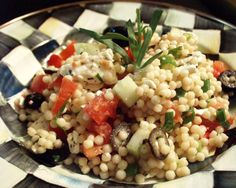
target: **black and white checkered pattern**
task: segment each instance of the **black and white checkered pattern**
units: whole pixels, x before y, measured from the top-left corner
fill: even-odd
[[[141,7],[142,19],[147,23],[150,21],[152,13],[157,9],[162,9],[164,12],[161,19],[158,33],[165,33],[175,27],[192,31],[199,36],[199,40],[204,42],[204,36],[211,36],[207,38],[209,45],[213,45],[216,47],[209,46],[204,50],[210,57],[219,58],[228,63],[236,70],[236,42],[236,30],[231,26],[215,20],[192,13],[165,7],[158,7],[155,5],[136,3],[114,2],[115,3],[93,4],[87,4],[84,8],[78,4],[71,6],[40,13],[15,22],[0,29],[0,121],[0,125],[8,127],[13,136],[8,132],[8,136],[5,141],[15,137],[23,136],[25,133],[20,122],[17,120],[17,116],[11,105],[15,95],[23,90],[29,83],[37,71],[42,70],[41,63],[45,57],[56,49],[68,39],[75,39],[82,41],[88,39],[83,35],[78,35],[75,28],[85,28],[98,32],[102,32],[106,27],[114,25],[124,25],[128,19],[135,20],[135,10]],[[203,171],[184,178],[174,180],[170,182],[159,184],[159,186],[172,187],[189,187],[193,185],[197,187],[213,187],[215,183],[222,185],[231,185],[236,186],[234,178],[234,184],[221,177],[231,178],[236,176],[236,172],[227,172],[230,170],[236,171],[235,154],[236,148],[232,147],[221,157]],[[24,172],[33,174],[40,178],[45,178],[44,176],[40,176],[37,170],[40,165],[31,159],[12,141],[11,141],[0,146],[0,156],[19,168]],[[68,180],[69,179],[59,181],[48,178],[47,181],[56,184],[70,187],[88,184],[75,183]],[[1,106],[6,100],[9,104]],[[20,179],[14,180],[17,184],[24,176]],[[213,171],[215,170],[225,170],[225,172]],[[16,161],[15,155],[20,156]],[[213,43],[219,41],[218,46]],[[0,126],[0,131],[4,130]]]

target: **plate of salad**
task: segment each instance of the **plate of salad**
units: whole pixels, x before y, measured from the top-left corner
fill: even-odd
[[[235,157],[235,128],[236,58],[236,31],[234,26],[200,14],[156,4],[124,2],[101,3],[77,3],[51,8],[25,16],[0,27],[1,42],[0,85],[0,123],[3,128],[0,152],[0,156],[24,171],[50,183],[66,187],[86,187],[98,184],[107,184],[107,186],[162,186],[181,186],[188,183],[196,186],[211,187],[215,185],[233,185],[223,177],[234,177],[232,172],[236,170]]]

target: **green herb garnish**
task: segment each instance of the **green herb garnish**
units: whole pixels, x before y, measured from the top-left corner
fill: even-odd
[[[177,57],[177,59],[181,57],[182,53],[182,46],[180,46],[169,50],[169,54],[172,54],[176,59]]]
[[[161,65],[160,67],[163,69],[167,69],[171,70],[175,67],[177,66],[176,62],[173,56],[169,55],[164,55],[160,57],[160,61]]]
[[[204,84],[201,89],[202,89],[203,92],[207,92],[210,88],[210,79],[206,79],[205,81],[204,79]]]
[[[173,129],[174,125],[174,116],[173,112],[166,112],[165,115],[165,122],[163,126],[163,129],[168,132]]]
[[[217,121],[221,124],[220,125],[226,129],[228,129],[230,127],[230,123],[229,122],[226,118],[225,110],[222,108],[218,109],[217,109],[216,113],[216,117]]]
[[[134,23],[130,20],[126,23],[128,35],[128,37],[121,35],[123,34],[113,33],[106,33],[105,35],[101,35],[95,32],[85,29],[81,28],[80,27],[79,32],[86,34],[98,41],[106,45],[114,51],[120,54],[124,60],[126,65],[127,64],[132,63],[125,50],[121,47],[112,41],[112,39],[117,39],[122,40],[129,41],[129,46],[134,57],[135,61],[135,65],[136,69],[140,69],[145,67],[151,63],[157,58],[161,55],[161,53],[157,53],[152,57],[147,60],[148,61],[143,62],[143,59],[148,49],[149,45],[150,42],[154,32],[155,32],[157,25],[161,17],[163,11],[161,10],[156,10],[153,14],[149,26],[144,26],[144,25],[141,20],[141,14],[140,9],[137,9],[136,12],[137,16],[136,19],[136,23]],[[136,32],[135,28],[136,25],[137,30]]]
[[[135,163],[131,164],[130,163],[126,169],[126,175],[129,176],[135,176],[138,172],[138,165]]]
[[[195,113],[194,108],[190,108],[189,110],[183,113],[183,124],[186,124],[193,121],[195,116]]]
[[[174,91],[176,91],[176,97],[175,95],[174,99],[179,99],[180,97],[184,97],[184,96],[186,92],[183,88],[178,88]]]
[[[98,72],[95,77],[102,83],[104,83],[104,82],[100,74]]]

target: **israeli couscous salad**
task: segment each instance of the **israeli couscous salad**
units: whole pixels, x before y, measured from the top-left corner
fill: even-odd
[[[227,141],[228,137],[224,132],[230,127],[234,120],[229,113],[229,96],[234,85],[230,82],[235,81],[235,75],[222,61],[212,61],[197,49],[197,37],[191,32],[175,29],[161,36],[155,30],[161,15],[161,11],[155,11],[152,19],[149,25],[143,23],[140,18],[140,10],[137,10],[137,18],[135,23],[128,21],[126,27],[118,26],[107,28],[102,35],[82,28],[78,30],[96,39],[87,43],[81,43],[77,41],[68,41],[67,46],[52,54],[48,57],[44,72],[39,72],[33,79],[28,89],[14,102],[19,114],[19,120],[27,123],[27,131],[29,138],[24,142],[24,146],[32,152],[38,155],[59,150],[64,147],[68,148],[69,154],[61,160],[59,155],[53,155],[54,159],[58,161],[63,160],[64,165],[76,164],[83,174],[93,173],[102,179],[112,178],[121,181],[142,183],[151,178],[171,180],[191,174],[188,164],[198,161],[203,161],[211,155]]]

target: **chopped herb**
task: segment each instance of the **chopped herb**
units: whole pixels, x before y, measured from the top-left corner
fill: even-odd
[[[163,126],[163,129],[168,132],[172,130],[174,126],[174,116],[173,112],[166,112],[165,115],[165,122]]]
[[[216,113],[216,117],[217,121],[221,124],[220,125],[226,129],[228,129],[230,127],[230,123],[229,122],[226,118],[225,110],[222,108],[218,109],[217,109]]]
[[[126,169],[126,175],[129,176],[135,176],[138,172],[138,164],[134,163],[133,164],[129,164],[127,168]]]
[[[176,62],[173,56],[169,55],[164,55],[160,57],[160,61],[161,65],[160,67],[163,69],[172,69],[177,66]]]
[[[195,113],[194,108],[190,108],[189,110],[183,113],[183,124],[186,124],[193,121],[195,116]]]
[[[181,57],[182,53],[182,46],[178,46],[180,47],[174,48],[169,50],[169,54],[172,54],[176,59],[177,57],[177,59]]]
[[[210,88],[210,79],[206,79],[205,81],[204,79],[204,84],[201,89],[202,89],[203,92],[207,92]]]
[[[100,74],[98,73],[97,72],[96,77],[101,83],[105,83],[104,82]]]
[[[186,92],[183,88],[178,88],[174,91],[176,91],[176,95],[174,99],[179,99],[180,97],[184,97],[184,96]]]

